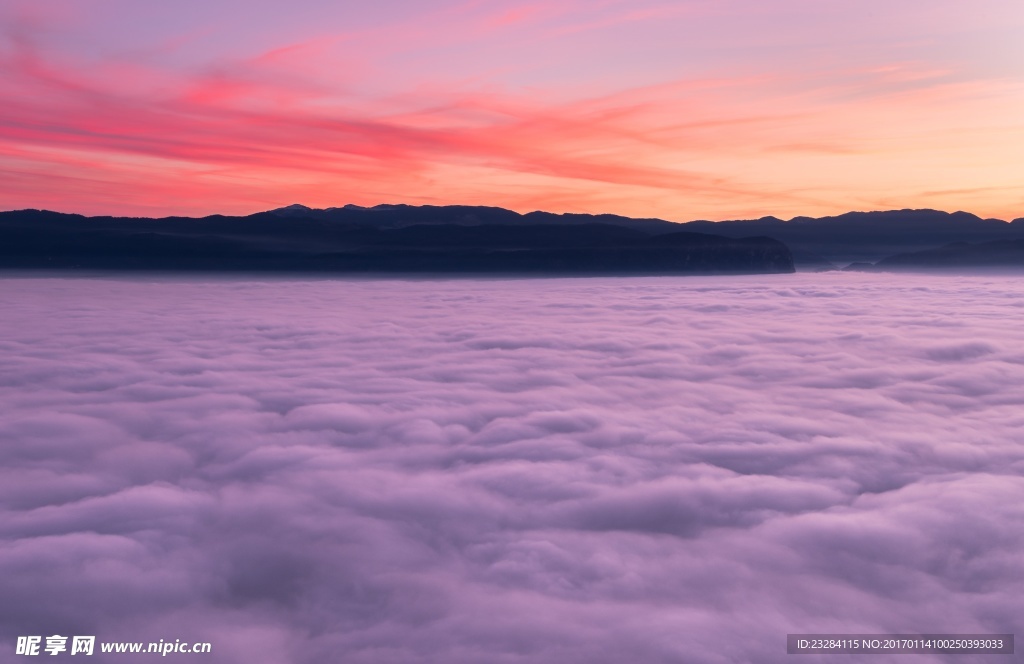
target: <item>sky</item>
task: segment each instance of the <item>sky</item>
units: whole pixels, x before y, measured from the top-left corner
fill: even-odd
[[[1024,284],[1017,278],[829,273],[749,276],[519,280],[323,280],[17,279],[0,286],[0,530],[0,652],[13,653],[17,636],[94,635],[99,641],[211,642],[210,664],[455,664],[788,663],[786,633],[1018,633],[1024,609],[1024,327]],[[881,664],[949,664],[949,656],[877,655],[863,660]],[[961,664],[1001,662],[1004,658],[956,656]]]
[[[1024,215],[1024,6],[1017,0],[860,0],[545,0],[382,0],[374,3],[319,0],[181,0],[169,4],[126,0],[0,0],[0,209],[42,208],[91,214],[244,214],[298,202],[315,207],[390,203],[496,205],[520,211],[603,212],[678,220],[836,214],[848,211],[930,207],[1008,219]]]

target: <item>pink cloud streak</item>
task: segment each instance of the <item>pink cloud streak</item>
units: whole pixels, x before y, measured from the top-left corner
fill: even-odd
[[[511,3],[476,3],[459,8],[445,7],[423,16],[444,16],[452,23],[433,36],[411,16],[390,27],[360,28],[262,47],[247,56],[211,56],[199,67],[171,66],[156,55],[131,61],[105,54],[74,58],[54,46],[45,29],[27,22],[9,33],[0,56],[0,144],[3,168],[21,185],[0,189],[1,207],[50,207],[83,212],[246,212],[298,200],[313,205],[392,202],[487,203],[522,210],[540,206],[557,211],[606,211],[677,219],[824,213],[886,205],[943,207],[952,203],[944,191],[963,191],[974,212],[1013,217],[1024,192],[1001,176],[1024,129],[1016,119],[1024,108],[1024,86],[1009,80],[960,80],[955,68],[910,61],[802,71],[741,71],[723,62],[710,74],[598,91],[587,84],[568,95],[548,86],[523,88],[472,77],[429,77],[430,57],[441,63],[453,56],[430,56],[394,80],[413,75],[416,85],[391,90],[383,69],[407,60],[410,42],[428,54],[450,37],[456,50],[496,29],[495,42],[591,22],[594,28],[574,37],[580,45],[622,23],[643,27],[672,19],[677,9],[652,2],[633,8],[605,2],[590,14],[571,2],[552,8]],[[691,21],[707,20],[708,8],[685,6]],[[532,71],[524,59],[522,71],[492,69],[512,77]],[[539,42],[541,50],[561,47],[549,35]],[[127,187],[124,205],[110,204]]]

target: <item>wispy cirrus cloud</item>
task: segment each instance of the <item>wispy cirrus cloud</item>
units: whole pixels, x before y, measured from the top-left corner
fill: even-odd
[[[0,167],[24,186],[0,190],[0,206],[39,207],[42,190],[48,206],[83,212],[169,212],[168,200],[185,212],[248,212],[297,200],[314,205],[392,201],[489,204],[680,218],[836,212],[897,202],[898,207],[949,204],[929,191],[994,187],[976,212],[1012,217],[1019,194],[1004,177],[1022,127],[1017,119],[1024,96],[1019,80],[970,71],[974,65],[897,45],[861,58],[865,27],[857,22],[832,55],[794,64],[793,56],[817,49],[812,28],[852,21],[841,9],[811,11],[784,27],[798,49],[759,59],[741,53],[770,53],[772,11],[740,12],[743,2],[712,6],[700,3],[561,3],[542,7],[503,2],[426,5],[410,3],[392,19],[369,12],[335,16],[319,6],[310,12],[324,20],[314,27],[289,14],[271,37],[252,24],[228,33],[220,22],[230,3],[181,8],[183,31],[153,34],[152,47],[122,36],[101,47],[58,16],[13,15],[0,52],[0,141],[6,157]],[[716,44],[707,39],[732,20],[730,31]],[[182,195],[167,197],[164,182],[175,182]],[[206,12],[212,20],[205,28],[190,18]],[[256,4],[254,18],[272,10]],[[681,31],[669,41],[669,25]]]

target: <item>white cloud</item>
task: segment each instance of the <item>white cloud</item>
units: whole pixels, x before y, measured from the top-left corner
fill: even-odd
[[[680,662],[783,662],[786,632],[1011,632],[1024,609],[1024,448],[1019,442],[1024,385],[1019,318],[1024,286],[1012,278],[824,274],[763,277],[443,281],[415,280],[224,281],[7,279],[0,282],[0,506],[0,641],[23,634],[94,633],[102,640],[184,639],[214,643],[212,662]]]

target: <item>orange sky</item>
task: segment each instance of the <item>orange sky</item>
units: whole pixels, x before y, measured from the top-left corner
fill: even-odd
[[[545,2],[393,0],[360,7],[325,1],[183,0],[171,6],[120,0],[42,3],[0,0],[0,209],[43,208],[80,213],[141,215],[247,213],[297,202],[312,206],[389,203],[498,205],[521,211],[605,212],[679,220],[834,214],[852,210],[928,207],[1010,219],[1024,215],[1024,7],[1017,0],[812,2],[598,0]]]

